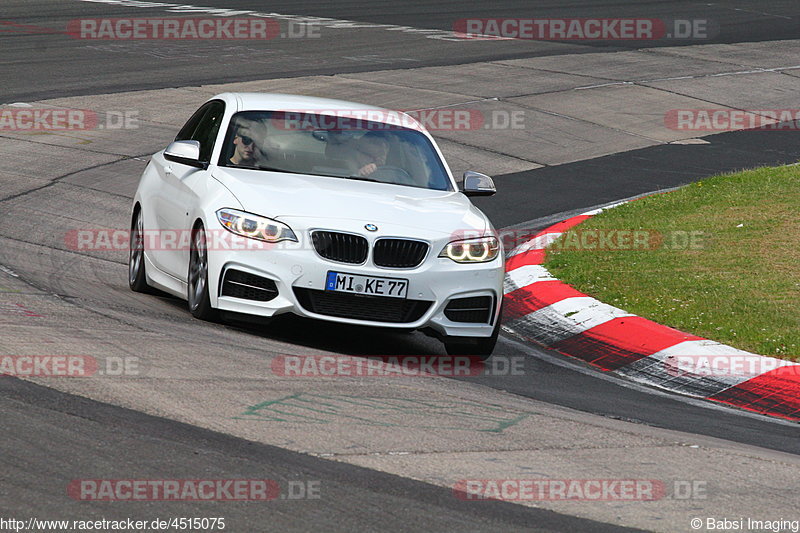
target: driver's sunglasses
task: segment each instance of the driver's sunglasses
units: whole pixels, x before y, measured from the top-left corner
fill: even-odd
[[[255,141],[251,138],[247,136],[240,136],[242,135],[238,136],[241,138],[243,144],[247,146],[252,145],[254,142]]]

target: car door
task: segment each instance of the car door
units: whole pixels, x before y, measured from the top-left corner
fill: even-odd
[[[160,186],[155,200],[156,218],[160,239],[160,245],[155,253],[157,266],[166,273],[185,282],[188,271],[190,233],[192,222],[188,217],[198,202],[197,189],[203,187],[204,181],[209,179],[209,171],[166,160],[161,152],[153,158],[159,173]],[[200,161],[209,162],[224,113],[224,102],[214,100],[201,107],[179,133],[175,140],[197,140],[200,144]]]

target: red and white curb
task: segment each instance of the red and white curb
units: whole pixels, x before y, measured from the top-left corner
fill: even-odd
[[[552,276],[543,266],[546,247],[566,231],[604,210],[621,204],[616,204],[573,217],[546,228],[510,252],[506,260],[504,330],[608,371],[670,391],[723,403],[767,415],[800,422],[800,364],[751,353],[664,326],[601,302],[580,292]]]

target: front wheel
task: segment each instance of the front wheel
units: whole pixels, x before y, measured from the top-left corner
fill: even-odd
[[[203,320],[213,321],[217,319],[218,314],[216,309],[211,307],[208,289],[208,256],[206,242],[206,236],[203,226],[199,225],[192,233],[192,242],[189,261],[189,269],[187,278],[188,292],[188,303],[190,311],[194,317]]]
[[[474,356],[478,357],[482,360],[488,359],[492,354],[495,348],[498,338],[500,329],[500,317],[499,315],[491,336],[483,338],[465,337],[445,337],[444,342],[447,353],[452,356]]]
[[[129,286],[132,291],[142,293],[151,293],[155,291],[147,284],[145,268],[144,247],[144,237],[143,220],[141,210],[137,209],[131,224],[130,240],[129,267]]]

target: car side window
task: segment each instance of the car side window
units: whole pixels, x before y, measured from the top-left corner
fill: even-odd
[[[225,107],[223,102],[216,100],[204,105],[199,109],[195,113],[183,127],[175,138],[176,141],[183,140],[197,140],[200,144],[200,161],[209,161],[213,150],[213,146],[223,118]]]
[[[192,138],[200,142],[200,161],[210,161],[211,156],[216,138],[220,128],[225,107],[223,102],[212,102],[208,110],[201,120],[197,127]]]
[[[181,129],[174,139],[176,141],[191,140],[193,139],[193,135],[199,123],[213,102],[209,102],[200,107],[191,117]]]

